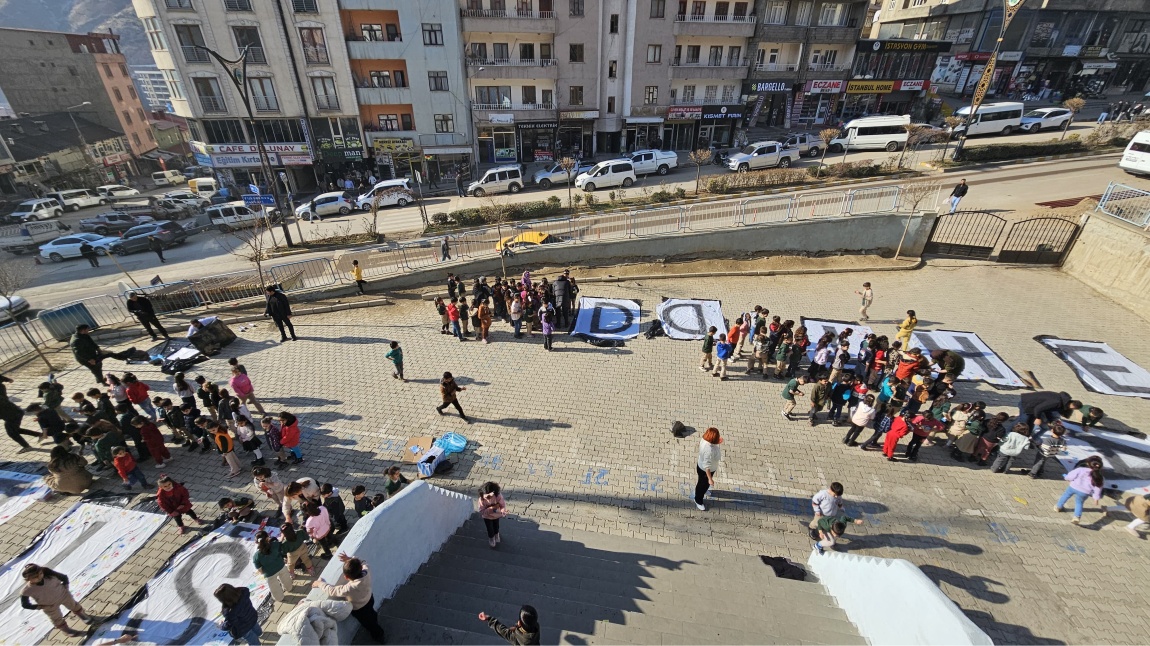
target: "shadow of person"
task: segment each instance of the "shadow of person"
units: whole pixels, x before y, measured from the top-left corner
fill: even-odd
[[[967,555],[980,555],[985,551],[977,545],[961,543],[955,543],[939,537],[903,534],[871,534],[867,535],[854,535],[851,539],[851,547],[855,549],[871,549],[881,547],[893,547],[911,549],[944,549]]]
[[[991,588],[991,586],[1003,587],[1001,582],[981,576],[968,576],[948,569],[933,565],[920,565],[919,569],[937,584],[944,581],[954,587],[964,590],[976,598],[985,601],[996,604],[1004,604],[1010,601],[1010,596]]]

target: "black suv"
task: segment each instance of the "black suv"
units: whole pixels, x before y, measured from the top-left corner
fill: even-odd
[[[159,221],[139,225],[125,231],[121,239],[109,246],[111,252],[121,256],[136,252],[149,250],[149,236],[154,235],[164,243],[165,248],[176,246],[186,241],[189,235],[187,231],[176,222],[168,221]]]

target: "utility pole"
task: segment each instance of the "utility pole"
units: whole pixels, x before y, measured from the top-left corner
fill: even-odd
[[[996,65],[997,57],[1009,25],[1025,0],[1003,0],[1003,19],[999,35],[974,93],[970,110],[964,122],[964,129],[955,147],[952,159],[960,162],[970,126],[974,121],[978,109],[981,105],[991,82]]]

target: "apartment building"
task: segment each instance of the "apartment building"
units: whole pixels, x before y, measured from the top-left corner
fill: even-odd
[[[751,102],[749,124],[776,127],[813,127],[834,122],[842,116],[844,107],[853,92],[848,84],[862,26],[867,14],[866,0],[761,0],[760,18],[754,40],[750,77],[744,89]]]
[[[128,67],[146,110],[151,111],[170,111],[170,104],[171,94],[163,73],[154,65],[136,65]]]
[[[119,35],[98,33],[80,34],[24,29],[0,28],[0,85],[17,115],[36,115],[69,110],[104,127],[125,134],[131,152],[111,170],[117,174],[137,173],[132,161],[152,154],[156,147],[143,105],[130,76],[124,55],[119,50]]]
[[[409,176],[419,169],[432,180],[451,179],[462,169],[471,169],[474,157],[472,120],[464,71],[463,46],[460,37],[460,13],[454,0],[425,0],[417,4],[407,0],[340,0],[340,15],[360,117],[378,177]]]
[[[264,183],[256,131],[264,143],[275,176],[288,178],[288,190],[301,191],[324,185],[363,164],[364,148],[355,91],[347,50],[342,44],[344,29],[337,0],[133,0],[134,9],[143,23],[155,63],[167,82],[175,114],[188,120],[196,162],[213,167],[224,182],[239,185]],[[243,95],[232,82],[239,69],[225,69],[204,48],[217,52],[225,59],[236,60],[247,51],[246,77],[242,79],[254,119],[249,124]]]
[[[991,96],[1033,94],[1044,98],[1056,93],[1067,95],[1081,93],[1091,96],[1146,91],[1150,82],[1150,5],[1144,0],[1096,0],[1084,3],[1079,0],[1030,0],[1022,5],[1004,35],[987,95]],[[945,0],[883,0],[872,31],[879,38],[952,41],[953,51],[939,57],[931,81],[941,91],[965,95],[972,93],[981,77],[1001,30],[1003,11],[1001,2],[949,2]]]

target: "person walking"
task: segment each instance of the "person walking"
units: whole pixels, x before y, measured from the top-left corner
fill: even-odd
[[[694,501],[698,510],[706,511],[703,501],[706,494],[710,488],[714,487],[714,475],[717,471],[721,460],[721,445],[723,441],[717,428],[709,427],[704,433],[700,443],[699,451],[696,465],[698,478],[695,490]]]
[[[496,618],[484,612],[478,613],[478,619],[486,623],[502,638],[512,645],[540,645],[540,629],[538,621],[538,613],[532,605],[523,605],[520,610],[518,622],[513,627],[507,627]]]
[[[1091,456],[1076,464],[1076,468],[1062,476],[1069,484],[1055,505],[1055,512],[1062,512],[1064,504],[1073,496],[1075,504],[1074,516],[1070,522],[1076,525],[1080,524],[1084,503],[1087,497],[1092,497],[1098,504],[1103,516],[1107,516],[1107,509],[1101,502],[1102,488],[1104,484],[1104,479],[1102,474],[1103,462],[1101,456]]]
[[[164,242],[154,235],[148,235],[148,246],[149,250],[155,252],[161,263],[166,263],[163,253],[164,247]]]
[[[489,541],[489,545],[493,550],[501,541],[499,521],[508,515],[506,503],[502,495],[500,486],[494,482],[487,482],[480,487],[478,503],[480,513],[485,525]]]
[[[781,412],[785,419],[791,421],[791,415],[797,404],[796,400],[796,396],[801,396],[805,394],[798,387],[807,383],[807,376],[801,376],[799,377],[790,379],[784,387],[781,395],[785,402]]]
[[[445,236],[441,242],[440,249],[441,261],[446,261],[451,259],[450,250],[450,246],[448,238]]]
[[[854,292],[861,297],[861,305],[859,311],[859,323],[869,321],[868,309],[873,301],[873,293],[870,282],[864,282],[861,289]]]
[[[62,573],[34,563],[29,563],[23,567],[21,574],[25,584],[20,594],[20,604],[23,609],[44,611],[54,627],[72,637],[83,636],[87,632],[70,628],[59,609],[61,605],[73,613],[86,624],[96,624],[99,620],[85,613],[80,603],[75,600],[69,589],[69,578]]]
[[[851,447],[859,446],[857,440],[862,430],[871,424],[877,413],[875,406],[875,397],[871,394],[867,394],[850,415],[850,427],[841,442]]]
[[[231,366],[232,376],[229,380],[229,384],[231,391],[242,403],[251,403],[262,416],[267,414],[254,392],[254,387],[249,377],[240,365]]]
[[[459,169],[456,174],[455,180],[455,184],[457,191],[458,197],[466,197],[465,186],[465,177],[462,169]]]
[[[13,383],[13,380],[0,374],[0,418],[4,423],[6,434],[22,448],[16,453],[22,453],[31,450],[31,446],[22,436],[38,437],[42,434],[21,428],[21,423],[26,411],[10,400],[6,390],[5,383]]]
[[[907,310],[907,315],[903,322],[898,325],[896,339],[901,342],[901,347],[909,350],[911,336],[918,323],[918,319],[914,310]]]
[[[359,295],[364,295],[365,293],[364,289],[366,282],[363,277],[363,271],[358,260],[353,260],[352,277],[356,284]]]
[[[950,203],[950,213],[953,214],[956,210],[961,200],[968,192],[967,180],[963,179],[953,189],[950,195],[949,201]]]
[[[292,314],[290,304],[286,294],[278,290],[272,284],[265,287],[267,302],[264,317],[271,317],[281,334],[281,342],[286,342],[288,338],[285,328],[290,332],[292,341],[298,340],[291,319]]]
[[[458,400],[458,393],[466,390],[466,388],[458,386],[451,372],[444,372],[440,387],[442,400],[442,404],[436,408],[437,412],[442,416],[444,410],[449,406],[454,406],[457,410],[463,420],[470,423],[470,419],[466,416]]]
[[[169,334],[157,318],[151,301],[146,297],[134,292],[130,292],[128,296],[127,309],[130,314],[134,315],[152,338],[154,340],[158,340],[157,332],[166,338],[171,339]]]
[[[109,354],[102,352],[95,340],[90,337],[91,328],[86,324],[81,324],[76,327],[76,331],[72,336],[69,343],[70,348],[77,363],[87,368],[91,371],[99,385],[104,385],[105,379],[102,367],[102,362]]]
[[[79,249],[81,257],[88,260],[91,267],[98,267],[100,266],[97,253],[90,243],[86,241],[81,244]]]
[[[393,363],[394,368],[392,376],[397,379],[406,382],[404,375],[404,366],[403,351],[398,341],[391,341],[389,345],[390,349],[384,356]]]

